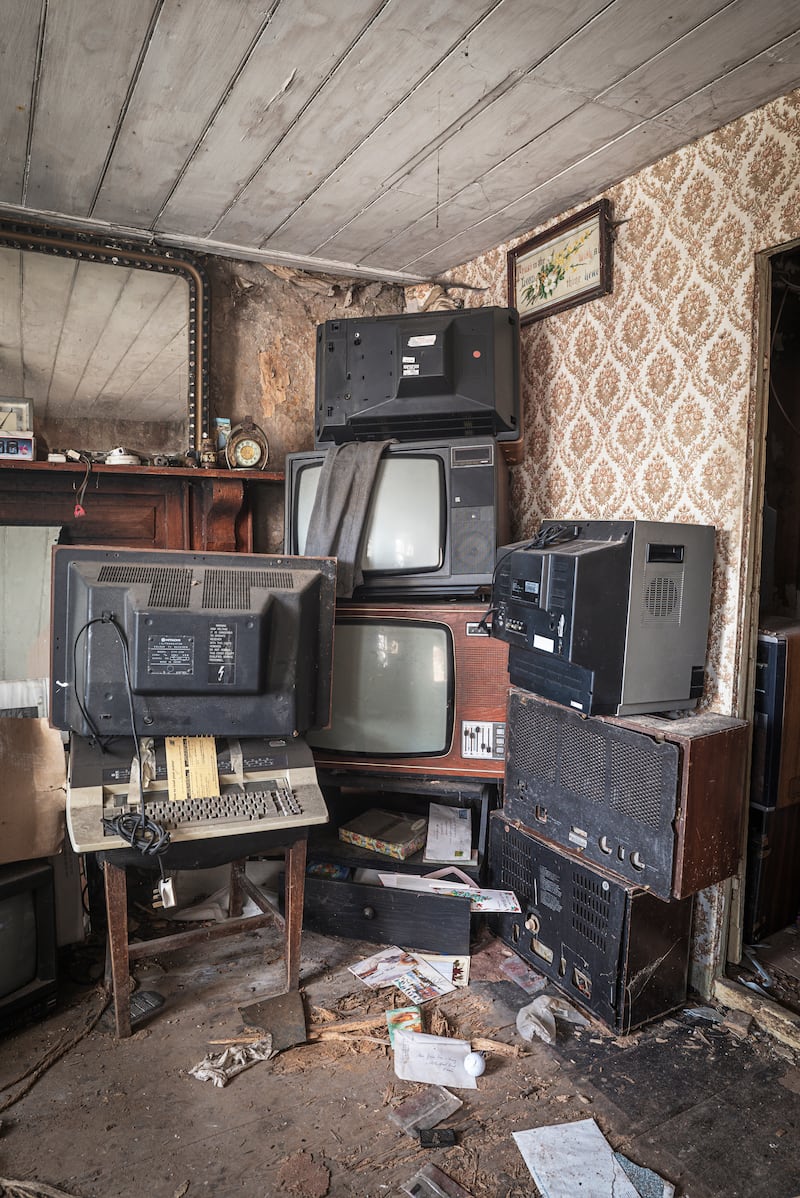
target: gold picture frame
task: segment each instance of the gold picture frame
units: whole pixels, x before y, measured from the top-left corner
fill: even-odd
[[[514,248],[507,255],[509,305],[517,309],[521,324],[537,320],[612,292],[612,225],[610,200],[603,199],[539,235]]]

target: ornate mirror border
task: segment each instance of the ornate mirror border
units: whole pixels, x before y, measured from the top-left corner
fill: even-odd
[[[203,438],[208,435],[208,364],[209,318],[207,277],[199,262],[190,255],[180,251],[164,250],[111,237],[103,238],[80,231],[0,219],[0,247],[31,251],[82,260],[181,276],[188,283],[189,301],[188,328],[189,339],[188,356],[187,419],[189,448],[199,452]]]

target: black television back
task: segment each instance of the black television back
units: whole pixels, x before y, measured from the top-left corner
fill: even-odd
[[[317,329],[315,432],[315,446],[358,440],[396,439],[404,442],[436,437],[494,437],[500,442],[518,442],[521,436],[519,385],[519,323],[517,311],[511,308],[487,307],[328,321]]]
[[[164,550],[129,550],[59,546],[53,550],[51,724],[82,736],[292,736],[326,724],[329,718],[336,565],[334,559]]]
[[[491,587],[496,553],[508,532],[508,468],[493,439],[435,440],[387,446],[379,464],[362,540],[361,561],[363,584],[355,589],[356,598],[375,596],[472,596]],[[303,554],[311,512],[327,448],[287,454],[285,469],[285,543],[288,554]]]

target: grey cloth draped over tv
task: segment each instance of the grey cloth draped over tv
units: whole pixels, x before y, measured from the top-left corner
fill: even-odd
[[[362,540],[373,487],[380,458],[392,440],[363,442],[349,442],[331,447],[325,455],[307,532],[305,550],[306,556],[334,556],[338,559],[336,598],[350,598],[363,580],[360,562]]]

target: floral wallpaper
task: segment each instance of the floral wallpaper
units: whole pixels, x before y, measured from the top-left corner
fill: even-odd
[[[612,294],[522,327],[524,459],[511,470],[515,538],[529,535],[542,517],[644,518],[712,523],[718,528],[706,702],[718,711],[733,712],[740,701],[738,672],[752,478],[752,423],[755,402],[756,288],[755,254],[800,237],[800,90],[759,109],[667,157],[607,191],[617,226]],[[450,273],[450,278],[486,289],[463,292],[467,304],[506,304],[506,251],[558,221],[539,226]]]

